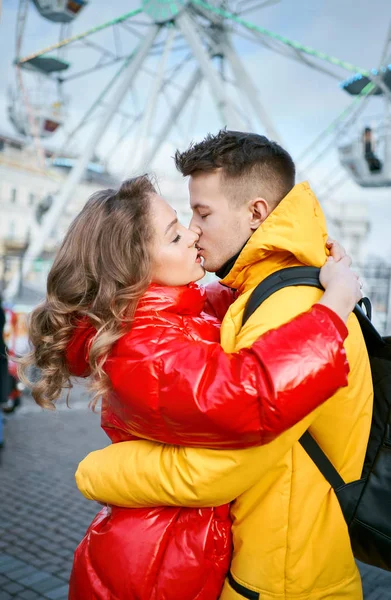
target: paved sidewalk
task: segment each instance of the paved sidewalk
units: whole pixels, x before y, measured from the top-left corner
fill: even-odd
[[[72,405],[73,409],[62,408],[55,412],[42,411],[27,399],[20,411],[7,420],[5,428],[6,446],[2,453],[2,464],[0,468],[1,509],[0,516],[0,600],[15,598],[22,600],[66,600],[68,593],[68,583],[74,550],[99,507],[96,503],[85,500],[75,488],[74,473],[78,462],[90,451],[107,444],[108,438],[100,429],[99,416],[88,410],[86,399],[78,392]]]
[[[1,457],[0,480],[1,509],[0,516],[0,600],[18,599],[23,600],[67,600],[68,581],[74,550],[99,506],[84,499],[77,491],[74,482],[74,472],[79,460],[92,450],[107,444],[107,438],[99,426],[99,416],[88,411],[86,398],[77,390],[72,395],[71,410],[63,407],[55,413],[43,412],[27,399],[20,411],[7,420],[5,429],[6,445]],[[391,600],[391,574],[362,566],[365,600]]]

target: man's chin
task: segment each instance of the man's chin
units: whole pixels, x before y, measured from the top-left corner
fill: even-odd
[[[216,269],[217,271],[218,269],[215,264],[214,261],[209,260],[203,256],[202,257],[202,265],[205,271],[209,273],[215,273]]]
[[[203,265],[204,270],[208,273],[215,273],[218,269],[219,268],[214,266],[216,265],[211,264],[206,263],[208,262],[204,262]]]
[[[206,272],[213,274],[214,274],[220,269],[222,265],[216,264],[217,263],[212,263],[204,262],[203,266]]]

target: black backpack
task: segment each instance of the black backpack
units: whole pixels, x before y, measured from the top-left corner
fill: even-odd
[[[382,337],[371,323],[371,307],[368,299],[363,299],[354,311],[362,330],[370,360],[374,390],[374,402],[371,428],[361,479],[346,484],[320,447],[307,430],[299,440],[303,447],[333,488],[338,499],[348,527],[354,556],[364,563],[391,571],[391,337]],[[319,269],[314,267],[294,267],[281,270],[269,276],[256,287],[250,297],[244,312],[242,326],[263,301],[277,291],[288,286],[310,286],[322,289],[319,279]],[[364,304],[366,308],[366,314],[361,310]]]

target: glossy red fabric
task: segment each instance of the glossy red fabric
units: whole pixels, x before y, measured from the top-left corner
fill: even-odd
[[[230,562],[231,552],[231,542],[229,506],[212,509],[181,509],[165,507],[144,509],[104,508],[97,515],[75,553],[74,567],[70,583],[69,600],[213,600],[219,597]]]
[[[345,325],[334,313],[319,305],[278,329],[267,333],[249,349],[226,355],[219,343],[219,320],[203,312],[206,296],[204,289],[193,284],[179,288],[169,288],[153,285],[140,302],[132,328],[114,346],[104,367],[111,381],[113,392],[103,403],[102,425],[114,443],[140,437],[170,444],[224,448],[240,448],[267,443],[308,414],[347,383],[348,366],[342,343],[347,331]],[[96,330],[81,321],[69,346],[67,357],[71,372],[76,375],[88,375],[88,349]]]
[[[178,288],[165,288],[153,285],[139,304],[132,329],[115,344],[105,366],[113,387],[112,395],[103,402],[102,425],[113,442],[142,438],[173,444],[223,448],[238,448],[267,442],[308,414],[347,382],[348,366],[343,346],[347,330],[335,314],[319,305],[279,329],[268,333],[250,348],[231,355],[224,353],[219,343],[219,320],[204,313],[206,293],[195,285]],[[71,580],[69,600],[215,600],[219,595],[229,565],[231,549],[229,506],[219,508],[193,509],[174,508],[122,509],[113,507],[111,515],[105,508],[98,514],[76,552]],[[88,350],[96,330],[81,320],[68,347],[67,360],[73,375],[88,376]],[[222,315],[234,299],[225,289],[220,298],[215,288],[208,303],[209,312]]]

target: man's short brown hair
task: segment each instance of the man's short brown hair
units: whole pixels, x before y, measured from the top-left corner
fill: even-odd
[[[177,169],[185,176],[194,175],[205,172],[211,172],[221,169],[228,195],[236,202],[244,202],[256,196],[264,197],[273,208],[288,194],[295,184],[295,166],[290,154],[278,144],[261,135],[234,131],[228,131],[224,129],[219,131],[216,135],[209,134],[201,142],[193,144],[184,152],[176,151],[175,156],[175,162]]]

